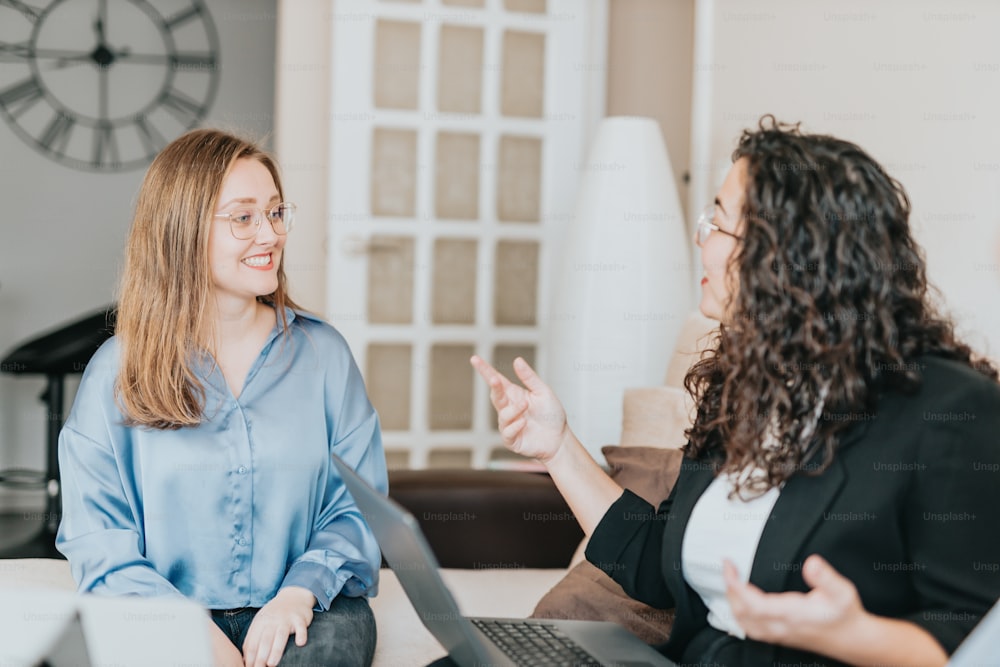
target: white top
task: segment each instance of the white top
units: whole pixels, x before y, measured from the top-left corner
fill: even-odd
[[[708,621],[711,626],[740,638],[745,638],[745,633],[733,618],[726,594],[722,570],[723,559],[727,558],[734,563],[742,580],[748,581],[760,537],[780,492],[780,488],[773,488],[753,499],[728,498],[737,476],[729,474],[720,474],[714,479],[694,506],[683,538],[681,560],[684,579],[702,599],[709,610]]]
[[[755,467],[745,469],[739,473],[720,474],[710,484],[694,506],[683,537],[681,559],[682,573],[685,580],[702,599],[709,611],[707,620],[711,626],[740,638],[745,638],[745,632],[735,621],[726,595],[722,569],[723,559],[727,558],[733,562],[742,581],[748,581],[760,538],[780,493],[780,487],[772,488],[760,495],[744,500],[737,496],[729,497],[737,479],[764,476],[765,470]],[[803,442],[808,443],[820,416],[828,391],[828,386],[823,386],[814,411],[802,434]],[[764,434],[763,448],[771,448],[779,446],[772,429]]]

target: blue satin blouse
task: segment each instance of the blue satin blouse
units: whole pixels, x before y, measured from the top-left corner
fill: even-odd
[[[112,392],[120,362],[117,339],[109,339],[89,362],[58,444],[64,511],[56,543],[69,562],[80,591],[112,595],[183,595],[212,610],[264,606],[282,586],[298,585],[314,592],[318,610],[326,610],[336,595],[359,596],[376,594],[381,556],[375,540],[334,467],[329,453],[336,452],[382,493],[387,490],[387,475],[378,419],[346,341],[332,326],[306,313],[287,309],[288,333],[276,326],[249,372],[239,399],[234,398],[220,370],[208,358],[197,367],[206,391],[205,417],[201,425],[174,430],[126,427]]]

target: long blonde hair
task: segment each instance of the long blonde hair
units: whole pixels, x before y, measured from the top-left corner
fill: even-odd
[[[256,159],[268,169],[283,200],[283,190],[276,162],[255,144],[219,130],[204,129],[189,131],[168,145],[154,160],[146,174],[138,196],[126,249],[115,332],[121,350],[121,364],[114,391],[127,425],[172,430],[201,423],[205,405],[205,391],[193,368],[212,333],[206,317],[212,286],[208,255],[209,231],[222,185],[237,159]],[[287,328],[284,306],[297,307],[288,297],[282,256],[277,273],[278,285],[275,292],[257,299],[274,307],[283,331]]]

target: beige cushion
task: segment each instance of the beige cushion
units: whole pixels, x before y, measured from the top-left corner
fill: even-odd
[[[665,381],[665,385],[673,387],[683,387],[683,379],[690,367],[699,359],[702,352],[714,343],[714,333],[720,325],[718,321],[707,318],[698,311],[693,311],[685,321],[678,336],[677,342],[669,361]]]
[[[683,432],[693,423],[694,411],[694,402],[686,391],[680,388],[663,386],[625,389],[623,407],[622,430],[619,444],[623,446],[636,446],[670,448],[680,448],[687,442]]]

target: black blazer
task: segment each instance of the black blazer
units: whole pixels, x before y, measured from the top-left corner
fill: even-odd
[[[875,414],[855,415],[856,423],[842,434],[832,465],[819,476],[795,475],[785,483],[761,536],[749,580],[766,592],[809,591],[801,575],[802,563],[809,554],[818,553],[856,585],[865,609],[875,614],[912,621],[934,635],[950,655],[1000,595],[1000,386],[965,365],[934,357],[920,359],[924,383],[918,393],[907,395],[891,392],[879,397]],[[628,490],[608,511],[589,540],[586,557],[614,578],[633,597],[658,608],[676,607],[676,617],[669,642],[660,649],[675,661],[760,666],[787,663],[834,665],[841,663],[810,653],[736,638],[709,627],[704,602],[684,581],[681,569],[681,542],[693,507],[714,477],[708,461],[684,459],[676,486],[657,511]]]

